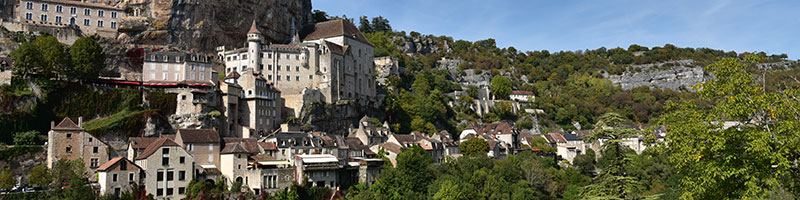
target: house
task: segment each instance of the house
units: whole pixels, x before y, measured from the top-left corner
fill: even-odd
[[[339,180],[339,161],[334,155],[321,154],[316,155],[295,155],[295,179],[297,184],[302,185],[334,188],[340,185],[337,181]]]
[[[281,92],[272,82],[267,80],[261,73],[249,68],[242,72],[237,81],[238,85],[242,87],[242,95],[239,101],[238,108],[241,112],[240,117],[242,121],[239,122],[242,126],[247,127],[241,137],[249,138],[258,138],[264,136],[275,131],[283,120],[281,113],[284,103],[281,96]],[[226,108],[229,109],[238,109],[236,108]]]
[[[47,152],[47,166],[52,169],[55,163],[62,159],[70,160],[83,159],[86,171],[91,174],[95,173],[100,164],[106,163],[109,159],[111,152],[107,144],[85,131],[82,127],[82,117],[78,117],[78,123],[73,122],[70,118],[66,117],[57,125],[51,121],[51,129],[48,133]]]
[[[141,184],[141,173],[143,172],[142,168],[137,165],[133,162],[124,157],[117,157],[105,163],[98,168],[97,171],[98,182],[100,186],[100,195],[112,195],[115,197],[119,197],[124,191],[131,192],[129,190],[133,187],[143,187]]]
[[[77,27],[83,34],[88,35],[96,34],[103,37],[116,37],[117,33],[118,23],[127,14],[120,8],[114,7],[109,5],[84,1],[69,1],[47,0],[20,0],[17,15],[17,22],[42,26],[59,27]]]
[[[434,134],[431,138],[435,140],[441,141],[442,144],[444,149],[444,153],[443,151],[444,156],[450,156],[456,158],[461,156],[459,146],[458,140],[454,140],[448,131],[444,130],[440,132],[435,134]]]
[[[370,147],[370,150],[377,153],[381,152],[385,152],[387,154],[382,156],[384,156],[388,158],[392,164],[392,165],[396,166],[396,159],[397,155],[401,152],[401,148],[405,148],[395,143],[389,142],[385,142],[383,143],[377,144]]]
[[[143,153],[144,151],[150,144],[158,139],[157,137],[129,137],[128,142],[127,155],[127,159],[129,160],[133,160],[139,155]]]
[[[370,117],[365,116],[359,121],[357,129],[349,128],[348,132],[350,133],[348,137],[354,137],[360,139],[362,144],[367,145],[372,145],[385,142],[388,138],[388,136],[391,132],[387,121],[382,124],[376,124]]]
[[[218,168],[220,165],[219,159],[221,148],[221,139],[218,132],[216,130],[208,129],[178,129],[175,139],[175,142],[182,146],[194,159],[195,164],[200,166],[207,165],[212,165]]]
[[[355,157],[350,160],[355,161],[350,163],[357,163],[358,169],[358,183],[363,183],[368,187],[372,185],[375,181],[377,176],[381,174],[385,162],[383,159]]]
[[[211,84],[212,76],[211,77],[212,69],[211,64],[213,57],[197,54],[191,54],[180,52],[149,52],[144,57],[144,63],[142,69],[142,80],[146,83],[173,83],[196,84]]]
[[[162,137],[153,142],[139,155],[135,159],[135,163],[143,169],[145,180],[143,184],[147,193],[152,195],[158,199],[181,199],[185,197],[187,186],[194,176],[194,159],[188,152],[172,139],[166,137]]]
[[[291,186],[295,182],[294,175],[295,169],[291,167],[290,162],[284,159],[280,160],[272,156],[265,154],[259,154],[249,156],[246,178],[247,185],[256,195],[260,195],[262,192],[269,193],[273,193]]]

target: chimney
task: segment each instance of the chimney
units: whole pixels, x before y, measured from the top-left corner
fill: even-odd
[[[50,123],[51,127],[51,129],[53,129],[55,125],[54,121],[51,121],[51,125]]]
[[[79,116],[78,119],[78,126],[81,127],[82,127],[82,116]]]

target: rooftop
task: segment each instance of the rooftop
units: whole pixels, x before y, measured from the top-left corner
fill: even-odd
[[[368,45],[373,46],[361,33],[355,25],[349,22],[342,19],[335,19],[333,20],[317,23],[313,25],[309,25],[305,27],[301,30],[301,37],[303,41],[306,41],[319,39],[339,36],[343,36],[357,40]]]

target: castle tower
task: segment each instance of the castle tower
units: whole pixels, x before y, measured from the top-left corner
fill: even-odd
[[[248,33],[247,32],[248,44],[248,56],[249,62],[247,67],[255,70],[260,72],[262,69],[261,48],[261,44],[263,40],[263,37],[258,29],[254,20]],[[247,69],[241,69],[241,71],[245,71]]]

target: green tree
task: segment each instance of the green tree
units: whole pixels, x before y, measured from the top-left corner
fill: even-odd
[[[45,164],[40,164],[42,165],[38,165],[31,169],[28,176],[28,182],[33,185],[38,186],[45,186],[49,185],[52,181],[49,170]]]
[[[360,192],[355,199],[417,199],[424,198],[429,181],[419,181],[422,180],[431,180],[435,178],[430,168],[430,166],[435,160],[419,146],[414,146],[410,148],[404,148],[397,156],[397,167],[384,169],[381,175],[371,187],[368,192]]]
[[[359,19],[359,23],[358,28],[360,32],[365,33],[370,33],[374,32],[374,31],[367,16],[361,16]]]
[[[97,78],[104,67],[105,56],[103,52],[103,47],[98,44],[93,37],[81,37],[74,42],[69,51],[73,65],[73,70],[74,76],[71,77],[86,79],[93,79]]]
[[[479,98],[478,93],[479,88],[477,86],[473,85],[469,85],[467,91],[467,93],[470,97],[475,98]]]
[[[14,144],[19,145],[31,145],[36,144],[36,139],[38,135],[38,131],[29,131],[25,132],[19,132],[14,134]]]
[[[477,137],[473,137],[463,142],[459,145],[459,149],[462,154],[468,156],[486,156],[490,148],[488,142],[482,139]]]
[[[492,94],[495,98],[500,99],[507,99],[511,93],[512,91],[512,85],[510,80],[503,76],[497,75],[493,77],[490,85],[490,89]]]
[[[14,179],[12,170],[9,167],[5,167],[0,174],[0,188],[5,189],[10,189],[16,184],[16,180]]]
[[[53,36],[38,37],[34,43],[38,48],[42,54],[42,69],[39,71],[40,75],[43,75],[47,77],[51,77],[55,75],[67,75],[71,71],[70,66],[70,60],[67,54],[65,46],[61,43]]]
[[[659,124],[668,127],[667,141],[670,161],[674,164],[679,173],[683,174],[682,187],[686,191],[681,198],[690,199],[761,199],[772,190],[788,190],[796,196],[800,195],[800,169],[797,164],[800,153],[800,115],[800,103],[797,99],[800,90],[793,88],[785,89],[778,92],[766,91],[758,81],[748,72],[754,63],[763,59],[751,54],[744,57],[746,62],[733,58],[727,58],[706,67],[706,70],[717,77],[698,85],[698,94],[703,102],[711,103],[710,107],[697,101],[689,101],[668,106],[669,111],[659,120]]]
[[[373,16],[371,25],[372,31],[377,32],[392,32],[392,28],[389,22],[389,20],[381,16],[377,16],[379,17],[374,17]]]
[[[587,149],[586,153],[576,156],[573,161],[573,165],[577,167],[581,172],[585,174],[590,173],[594,171],[596,162],[595,158],[596,156],[594,150],[590,149]]]
[[[25,78],[30,74],[32,74],[40,72],[43,65],[43,58],[42,53],[37,46],[32,43],[26,42],[20,44],[16,50],[12,51],[10,55],[14,63],[15,73]]]
[[[581,194],[582,197],[588,199],[598,198],[603,199],[626,199],[637,198],[641,189],[638,181],[635,177],[629,176],[626,169],[630,161],[630,159],[626,153],[629,148],[621,144],[621,140],[626,137],[636,135],[637,131],[626,126],[627,120],[616,113],[606,113],[600,117],[595,127],[600,128],[592,135],[588,137],[590,141],[601,139],[607,139],[604,143],[601,148],[602,159],[607,161],[602,167],[601,173],[594,179],[592,184],[584,188]]]
[[[471,199],[464,190],[465,189],[458,184],[448,180],[443,183],[439,189],[433,196],[433,200],[464,200]]]

